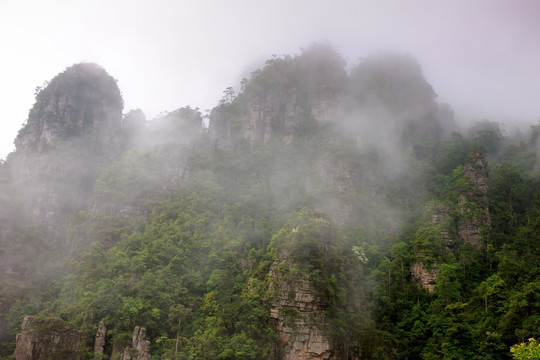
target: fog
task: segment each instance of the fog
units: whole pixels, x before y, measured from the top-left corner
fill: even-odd
[[[269,329],[272,323],[293,318],[280,310],[284,299],[300,299],[292,287],[275,285],[290,275],[312,287],[334,337],[363,340],[387,321],[377,315],[391,295],[417,304],[445,297],[422,284],[434,285],[440,270],[444,290],[444,265],[456,263],[456,256],[470,272],[469,246],[489,244],[496,257],[507,250],[496,231],[509,214],[499,211],[507,200],[512,217],[514,204],[523,220],[539,210],[525,208],[525,193],[539,194],[537,125],[540,81],[536,68],[540,55],[534,43],[536,4],[524,2],[490,4],[481,0],[468,8],[451,3],[391,2],[378,5],[298,1],[257,5],[248,2],[191,4],[124,2],[109,6],[100,3],[59,3],[54,9],[7,2],[22,31],[7,41],[11,64],[3,66],[4,130],[5,157],[14,138],[17,148],[0,165],[0,291],[11,296],[0,305],[7,310],[0,314],[0,356],[13,352],[15,335],[24,315],[48,312],[80,327],[88,346],[100,321],[106,319],[113,345],[128,338],[134,326],[145,326],[155,355],[177,354],[180,332],[190,344],[236,344],[236,335],[247,329]],[[272,342],[281,334],[281,324],[276,331],[250,334],[260,344],[248,358],[270,358]],[[203,338],[226,322],[239,324],[225,341]],[[191,345],[189,358],[217,358],[227,353],[220,349],[207,356]],[[360,345],[337,345],[346,353],[371,357]],[[514,203],[504,190],[513,182],[522,184]],[[223,321],[207,322],[218,313],[204,309],[210,303],[216,309],[223,305]],[[230,321],[247,304],[246,313],[271,314]],[[194,314],[189,323],[176,309],[188,309]],[[242,303],[254,286],[254,301]],[[508,347],[514,342],[499,339],[497,344]],[[421,280],[414,269],[427,269]],[[467,300],[482,311],[482,302]],[[388,355],[397,347],[388,343]]]
[[[518,1],[432,2],[421,0],[408,1],[368,2],[307,0],[258,2],[244,0],[232,2],[210,1],[185,2],[169,1],[57,1],[53,3],[7,0],[0,5],[0,28],[3,57],[0,88],[3,116],[0,134],[0,157],[4,158],[13,148],[13,141],[34,101],[34,89],[73,63],[90,60],[101,65],[118,80],[125,102],[125,111],[140,107],[150,120],[163,111],[171,111],[187,104],[205,110],[214,107],[226,86],[238,87],[239,80],[274,54],[299,54],[301,48],[318,41],[328,41],[353,66],[358,59],[378,51],[387,50],[410,54],[420,62],[427,80],[438,94],[438,102],[450,104],[459,123],[477,119],[533,123],[540,117],[540,73],[537,69],[540,59],[537,35],[540,31],[540,4],[535,1]]]

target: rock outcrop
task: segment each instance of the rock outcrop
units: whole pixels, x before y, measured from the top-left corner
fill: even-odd
[[[62,320],[51,318],[46,319],[37,317],[27,316],[23,321],[21,333],[17,335],[16,342],[16,349],[14,355],[16,360],[75,360],[78,348],[80,341],[80,332],[66,324]]]
[[[111,162],[122,149],[121,127],[123,103],[120,92],[115,80],[102,68],[95,64],[81,63],[70,67],[56,77],[43,89],[36,94],[36,102],[30,111],[28,119],[15,140],[16,151],[8,157],[14,180],[17,184],[28,212],[41,224],[48,228],[54,241],[61,239],[70,217],[74,212],[86,208],[94,183],[107,164]]]
[[[418,230],[415,236],[415,260],[411,266],[411,274],[413,278],[417,280],[421,287],[425,288],[430,292],[434,292],[437,276],[440,271],[440,264],[437,258],[443,254],[451,251],[454,246],[454,239],[451,233],[453,222],[450,215],[451,207],[449,203],[429,202],[424,208],[422,219],[425,225]],[[430,261],[426,261],[429,257]]]
[[[477,152],[471,155],[463,167],[457,168],[463,172],[456,186],[460,191],[456,204],[430,202],[424,208],[423,220],[424,226],[420,228],[415,236],[415,260],[411,266],[411,275],[428,291],[433,292],[440,265],[440,260],[443,255],[452,251],[456,240],[460,239],[464,243],[468,243],[478,250],[485,250],[485,244],[482,239],[482,229],[491,226],[489,211],[487,163],[483,153]],[[431,261],[426,267],[426,259]],[[450,214],[454,209],[454,215]]]
[[[106,335],[107,329],[104,321],[102,319],[98,325],[98,329],[96,333],[94,345],[94,354],[96,355],[103,354],[106,340]]]
[[[487,162],[483,153],[474,153],[464,167],[465,176],[470,180],[470,189],[464,193],[460,194],[458,206],[458,210],[460,214],[460,219],[458,223],[458,234],[463,241],[470,244],[477,249],[482,250],[486,247],[481,238],[481,228],[491,226],[491,220],[489,212]]]
[[[419,282],[420,286],[427,290],[431,293],[434,291],[436,282],[437,275],[438,275],[440,270],[438,265],[429,269],[424,266],[421,261],[417,258],[417,260],[412,264],[411,269],[411,273],[414,279],[415,279]]]
[[[446,203],[430,203],[425,206],[424,212],[429,218],[430,224],[433,225],[440,226],[440,235],[444,241],[447,249],[450,250],[454,247],[454,241],[453,237],[451,233],[452,220],[450,216],[451,210],[450,204]]]
[[[325,312],[328,307],[328,297],[321,296],[324,290],[316,287],[311,277],[314,271],[322,277],[329,276],[329,271],[324,264],[331,255],[330,245],[335,239],[335,231],[325,214],[313,212],[309,214],[305,213],[293,222],[296,226],[281,233],[281,237],[274,240],[275,252],[275,259],[269,271],[271,281],[268,287],[273,294],[270,314],[280,341],[279,359],[292,360],[339,359],[337,351],[327,332],[328,329]],[[316,258],[320,258],[318,265],[310,265],[310,261]]]
[[[120,92],[115,80],[100,66],[90,63],[80,63],[69,67],[50,81],[45,88],[41,89],[36,95],[36,102],[30,111],[28,120],[19,133],[15,141],[17,150],[24,153],[35,152],[42,153],[58,147],[64,143],[74,140],[81,146],[95,155],[108,156],[119,144],[118,132],[121,127],[123,102]],[[81,139],[87,140],[82,143]]]
[[[146,340],[146,329],[143,327],[136,326],[133,333],[132,338],[132,347],[127,346],[122,353],[119,360],[151,360],[152,358],[150,354],[150,341]]]
[[[271,310],[271,317],[276,321],[276,329],[282,344],[281,359],[287,360],[336,359],[332,345],[323,330],[325,323],[324,304],[317,300],[307,274],[303,272],[291,277],[287,272],[293,264],[289,258],[287,251],[283,249],[279,251],[278,261],[272,267],[270,274],[272,278],[271,287],[275,295]]]
[[[223,148],[230,147],[239,139],[244,139],[250,142],[274,140],[290,143],[295,139],[304,138],[322,122],[328,121],[338,102],[340,92],[344,90],[346,79],[345,63],[341,57],[331,49],[322,45],[315,45],[296,57],[276,58],[267,62],[263,70],[253,73],[251,79],[244,84],[242,93],[238,97],[224,98],[221,105],[213,109],[210,118],[209,133],[216,147]]]

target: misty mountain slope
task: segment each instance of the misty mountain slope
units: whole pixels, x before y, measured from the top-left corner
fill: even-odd
[[[48,227],[53,240],[61,242],[71,214],[79,210],[85,209],[95,181],[105,167],[122,149],[120,133],[121,129],[123,102],[116,82],[104,69],[94,64],[82,63],[71,66],[51,80],[47,85],[36,94],[36,102],[30,111],[28,119],[15,140],[17,149],[8,158],[13,177],[23,195],[23,200],[30,211],[41,224]]]
[[[188,161],[194,156],[195,148],[204,138],[201,113],[188,107],[179,109],[154,120],[147,124],[143,113],[141,119],[132,119],[134,113],[128,113],[124,119],[125,128],[129,129],[126,136],[133,142],[119,158],[105,170],[94,186],[93,193],[90,203],[92,213],[114,214],[126,212],[128,210],[118,208],[124,206],[135,206],[137,202],[158,197],[160,192],[173,189],[190,176],[190,170],[195,167]]]
[[[15,140],[17,150],[25,152],[46,150],[48,148],[58,147],[60,142],[69,141],[71,137],[82,136],[88,137],[86,146],[96,154],[108,152],[114,144],[110,142],[111,138],[120,125],[123,102],[120,92],[115,80],[102,68],[96,64],[86,63],[81,63],[69,67],[46,84],[45,89],[37,88],[36,102],[30,111],[28,119]]]
[[[243,80],[242,91],[237,98],[233,93],[226,92],[221,105],[213,109],[210,119],[210,133],[214,141],[221,142],[223,146],[237,138],[244,138],[250,141],[267,141],[271,138],[279,138],[288,143],[303,136],[308,136],[311,130],[317,123],[328,119],[340,99],[340,95],[344,90],[347,77],[345,69],[345,63],[338,54],[322,45],[316,45],[304,51],[301,56],[291,57],[278,57],[267,61],[265,67],[252,73],[251,78]]]
[[[1,284],[2,355],[13,353],[14,335],[24,315],[58,316],[81,331],[80,359],[128,354],[134,327],[145,326],[152,357],[166,359],[391,359],[510,358],[509,346],[539,334],[539,246],[540,183],[536,170],[537,128],[517,139],[505,136],[493,122],[477,123],[465,136],[454,131],[451,110],[436,102],[436,95],[415,60],[405,55],[384,54],[367,57],[347,71],[344,60],[328,46],[316,45],[295,56],[274,57],[242,83],[239,93],[227,88],[222,101],[211,111],[209,129],[203,128],[200,111],[186,106],[148,122],[140,109],[124,115],[99,111],[120,105],[115,81],[94,65],[70,68],[65,72],[70,96],[60,94],[60,84],[39,92],[35,108],[40,110],[46,98],[59,99],[80,109],[94,103],[92,122],[76,122],[82,112],[59,106],[66,111],[52,112],[59,125],[43,132],[38,124],[56,121],[49,115],[28,118],[35,128],[21,131],[20,146],[2,167],[0,188]],[[100,322],[107,328],[104,353],[93,353],[94,338]],[[58,203],[37,202],[50,218],[27,211],[43,194],[56,194]],[[35,195],[25,191],[32,182],[17,175],[35,167],[38,190]],[[13,258],[25,265],[16,275]],[[6,203],[21,205],[5,212]]]
[[[305,50],[300,56],[269,59],[264,68],[253,73],[250,79],[244,79],[242,91],[236,96],[228,90],[219,106],[214,108],[210,116],[209,133],[215,148],[235,151],[239,145],[249,150],[249,145],[257,141],[272,141],[298,148],[300,153],[307,148],[314,164],[306,168],[319,169],[308,181],[319,178],[338,193],[326,197],[321,202],[325,203],[348,191],[359,192],[365,197],[378,198],[370,205],[381,205],[386,201],[379,188],[392,182],[397,186],[402,186],[401,176],[411,176],[406,167],[422,167],[424,158],[433,155],[437,141],[441,139],[443,126],[450,129],[453,120],[450,113],[436,103],[435,94],[424,78],[418,63],[406,56],[387,54],[365,59],[347,75],[344,61],[331,49],[320,44]],[[340,222],[346,222],[351,210],[341,215]],[[342,204],[336,204],[333,212],[338,212]],[[306,192],[311,193],[308,182]],[[418,184],[422,181],[418,173]]]
[[[100,67],[94,64],[78,64],[70,67],[50,81],[43,89],[37,88],[36,102],[30,111],[28,119],[15,140],[17,148],[2,165],[2,206],[3,214],[1,219],[2,277],[2,318],[10,317],[5,313],[11,308],[36,308],[55,291],[54,280],[61,276],[63,263],[60,259],[69,249],[66,242],[66,229],[74,212],[85,209],[95,181],[103,169],[121,149],[119,140],[123,103],[116,81]],[[17,331],[14,323],[2,321],[1,340],[7,339],[5,331]]]

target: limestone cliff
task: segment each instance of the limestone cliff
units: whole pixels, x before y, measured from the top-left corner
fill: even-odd
[[[36,95],[36,102],[30,111],[28,119],[15,140],[16,151],[9,156],[8,160],[13,176],[28,210],[37,221],[49,228],[53,239],[60,239],[70,215],[74,212],[85,208],[95,181],[103,169],[118,153],[122,148],[121,127],[123,102],[116,81],[102,68],[94,64],[82,63],[71,66],[51,80],[51,82]]]
[[[451,207],[449,203],[441,202],[430,202],[425,205],[422,217],[423,224],[417,231],[415,235],[413,244],[415,258],[411,266],[411,273],[413,278],[417,280],[419,284],[430,292],[434,291],[437,276],[440,271],[440,264],[445,254],[451,251],[454,246],[453,225],[453,220],[450,215]]]
[[[107,156],[118,144],[117,133],[121,125],[123,104],[120,92],[115,80],[100,66],[90,63],[80,63],[69,67],[50,81],[47,86],[37,93],[36,102],[30,111],[28,119],[25,125],[20,131],[15,141],[17,150],[26,153],[35,151],[42,153],[46,150],[57,148],[67,142],[75,142],[96,156],[103,155]],[[81,137],[86,141],[81,144]]]
[[[151,360],[152,358],[150,354],[150,341],[146,340],[146,329],[143,327],[136,326],[133,333],[132,338],[132,346],[126,346],[126,347],[120,356],[120,360]]]
[[[22,326],[22,332],[16,336],[16,348],[14,356],[16,360],[75,360],[80,340],[80,333],[59,319],[46,319],[29,316],[24,318]]]
[[[294,265],[291,261],[288,254],[284,249],[279,252],[278,260],[273,266],[270,273],[272,280],[271,287],[275,294],[270,316],[276,321],[276,329],[282,344],[281,358],[285,360],[336,359],[332,344],[324,332],[325,321],[324,306],[314,295],[314,290],[306,273],[302,272],[291,277],[290,270]]]
[[[456,202],[452,204],[448,203],[432,202],[426,204],[422,218],[422,223],[414,237],[415,260],[411,266],[411,275],[428,291],[433,292],[440,265],[446,254],[452,252],[457,241],[461,243],[472,245],[476,250],[485,250],[485,244],[482,239],[482,229],[490,227],[491,221],[489,212],[487,164],[483,153],[475,152],[469,156],[469,160],[464,165],[457,168],[454,172],[456,179],[454,186],[458,193]]]
[[[399,177],[408,171],[408,156],[426,156],[434,142],[442,137],[443,129],[453,122],[452,115],[436,103],[436,93],[424,77],[418,63],[409,56],[385,54],[364,59],[349,73],[345,70],[344,61],[331,49],[324,46],[315,46],[294,57],[277,57],[267,62],[265,67],[243,81],[240,93],[236,97],[232,89],[226,90],[223,100],[210,114],[209,131],[214,150],[248,151],[262,143],[274,143],[301,150],[309,148],[311,158],[304,161],[310,168],[298,182],[305,185],[302,190],[307,194],[332,193],[318,203],[314,200],[316,207],[323,208],[338,223],[353,223],[375,221],[395,235],[399,226],[397,217],[383,195],[387,186],[399,186]],[[381,213],[385,214],[385,221],[374,220]],[[295,164],[291,172],[296,170],[303,164]]]
[[[437,276],[440,271],[438,263],[430,268],[425,267],[422,263],[420,258],[417,257],[416,261],[412,263],[411,270],[412,277],[417,280],[421,287],[428,290],[431,294],[434,291],[436,283]]]
[[[327,333],[327,325],[325,311],[329,305],[321,295],[321,289],[316,288],[311,277],[311,271],[319,272],[325,276],[325,269],[315,269],[311,266],[306,264],[307,259],[313,260],[320,256],[324,257],[328,256],[329,247],[334,235],[331,227],[323,214],[314,213],[307,223],[301,223],[293,228],[277,244],[275,259],[270,271],[271,282],[269,287],[273,295],[270,314],[275,323],[275,328],[282,344],[279,353],[280,358],[285,360],[338,359],[337,351]]]
[[[263,69],[252,74],[251,79],[243,84],[242,94],[235,98],[224,98],[221,104],[211,112],[209,131],[216,147],[230,147],[237,139],[245,139],[250,142],[261,141],[265,142],[272,138],[288,143],[310,135],[319,124],[331,119],[338,103],[339,95],[344,89],[346,77],[343,59],[331,49],[325,46],[318,45],[305,50],[300,56],[277,58],[268,61]]]
[[[94,354],[97,355],[103,354],[106,340],[106,335],[107,329],[104,320],[101,320],[98,326],[98,329],[96,333],[94,345]]]
[[[489,212],[487,164],[484,154],[478,152],[471,155],[470,159],[464,166],[464,172],[469,181],[470,185],[468,190],[460,194],[458,208],[460,215],[460,219],[458,225],[458,232],[461,239],[465,242],[469,243],[477,249],[481,250],[486,247],[482,240],[481,233],[482,228],[491,226],[491,220]]]

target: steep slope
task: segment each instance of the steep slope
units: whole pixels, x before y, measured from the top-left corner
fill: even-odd
[[[455,133],[445,138],[452,126],[451,112],[440,104],[416,61],[405,55],[388,54],[366,57],[348,72],[341,57],[328,47],[317,45],[294,56],[275,57],[243,83],[238,95],[228,88],[222,101],[211,111],[209,129],[201,127],[202,117],[198,109],[183,107],[148,123],[140,110],[131,111],[122,118],[116,83],[99,67],[83,63],[67,70],[42,91],[26,125],[17,140],[17,150],[1,168],[0,204],[19,204],[10,212],[1,207],[0,292],[4,355],[14,353],[14,332],[24,315],[42,312],[60,317],[80,331],[79,358],[116,356],[170,359],[378,359],[509,358],[509,346],[529,336],[539,336],[539,237],[540,183],[534,173],[537,138],[507,139],[488,122],[465,136]],[[50,255],[62,258],[57,267],[43,260]],[[527,162],[526,172],[511,164]],[[21,191],[33,186],[35,193]]]
[[[0,204],[2,211],[0,217],[0,260],[0,337],[3,341],[16,330],[15,325],[6,319],[13,306],[33,308],[50,296],[45,293],[59,291],[53,287],[66,263],[65,254],[73,250],[67,242],[67,231],[72,215],[87,207],[96,180],[107,165],[116,158],[126,140],[121,134],[123,101],[116,81],[102,68],[95,64],[82,63],[71,66],[54,78],[36,94],[36,101],[29,113],[29,117],[15,140],[16,149],[2,165],[2,178],[0,182]],[[21,319],[21,313],[15,317]]]
[[[273,295],[271,305],[271,318],[276,322],[276,331],[281,341],[280,358],[285,359],[337,359],[337,351],[327,331],[328,325],[326,318],[326,311],[333,300],[320,293],[320,283],[325,281],[321,279],[315,280],[314,272],[324,278],[331,278],[332,274],[324,260],[335,258],[336,234],[330,223],[324,219],[322,214],[304,214],[295,223],[292,228],[281,232],[273,241],[275,249],[274,260],[270,269],[270,280],[269,289]],[[329,292],[334,291],[335,284],[329,284]],[[320,260],[323,266],[312,266]],[[338,270],[339,264],[333,264]]]
[[[346,81],[345,62],[339,55],[324,45],[315,45],[305,50],[301,56],[277,58],[267,61],[264,69],[254,72],[249,80],[244,79],[242,93],[237,97],[225,97],[221,105],[213,109],[210,118],[210,134],[216,146],[225,147],[230,146],[236,139],[245,139],[251,142],[278,139],[287,144],[313,134],[317,123],[330,120],[340,101],[340,96],[344,90]]]
[[[97,65],[89,63],[82,63],[71,66],[51,80],[49,84],[36,95],[36,102],[30,111],[28,119],[15,140],[16,150],[8,159],[14,181],[17,185],[28,210],[39,223],[46,226],[53,241],[62,241],[71,214],[86,208],[95,181],[105,166],[115,158],[121,150],[121,127],[123,103],[116,81],[102,68]]]

